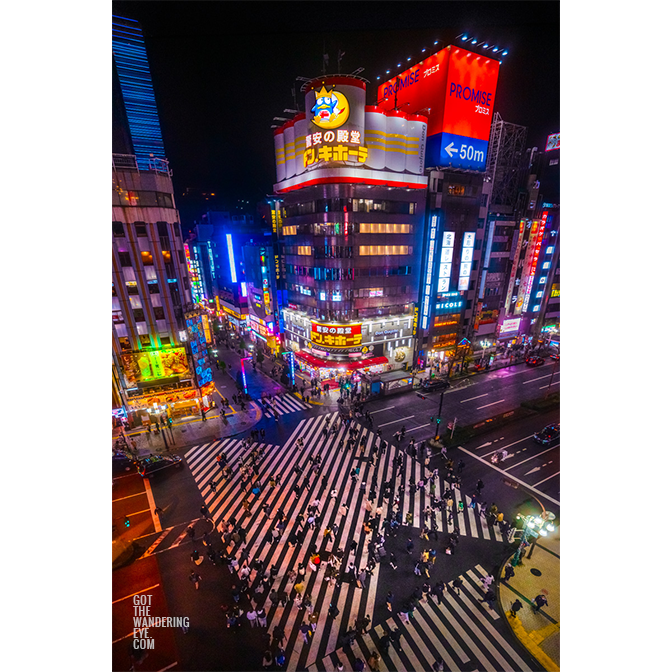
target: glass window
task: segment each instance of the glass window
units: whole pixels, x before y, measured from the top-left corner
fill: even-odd
[[[167,237],[168,235],[167,227],[167,223],[165,222],[157,222],[157,229],[159,236],[162,236]]]
[[[153,265],[153,259],[152,254],[148,251],[142,251],[141,254],[142,262],[144,266]]]
[[[113,221],[113,235],[118,237],[122,237],[125,235],[124,230],[123,223],[118,221]]]
[[[117,254],[119,254],[119,258],[120,264],[123,267],[130,267],[132,266],[131,262],[130,253],[121,251]]]
[[[136,236],[140,237],[145,236],[147,236],[146,224],[141,222],[135,222],[135,228]]]
[[[156,320],[161,320],[165,319],[164,311],[163,307],[155,307],[154,309],[153,307],[154,316]]]
[[[148,283],[149,293],[152,294],[159,294],[160,292],[158,282]]]
[[[143,310],[140,308],[138,309],[133,309],[133,316],[136,322],[144,322],[145,318]]]

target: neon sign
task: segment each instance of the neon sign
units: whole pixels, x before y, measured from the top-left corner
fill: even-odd
[[[473,256],[473,250],[475,242],[475,232],[465,232],[463,238],[462,252],[459,277],[458,282],[458,290],[463,291],[468,289],[469,279],[471,273]]]
[[[431,219],[430,228],[429,245],[427,261],[427,268],[425,282],[421,328],[426,329],[428,324],[429,312],[429,305],[431,290],[433,269],[434,255],[436,244],[436,238],[438,223],[438,215],[432,215]]]

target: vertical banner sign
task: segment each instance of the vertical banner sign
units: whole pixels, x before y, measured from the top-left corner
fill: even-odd
[[[505,315],[509,315],[512,314],[510,307],[513,300],[513,291],[515,284],[515,277],[518,266],[523,241],[525,226],[525,221],[522,219],[519,225],[518,240],[516,246],[509,283],[507,291],[505,306]]]
[[[232,283],[238,283],[234,255],[232,238],[231,234],[226,234],[226,239],[227,243],[229,264],[230,265],[231,279]]]
[[[428,324],[429,314],[429,307],[433,275],[434,255],[436,247],[436,243],[438,223],[438,215],[435,214],[431,216],[430,225],[430,231],[427,260],[426,269],[425,285],[422,310],[422,318],[421,325],[422,329],[426,329]]]
[[[529,274],[526,285],[522,311],[526,312],[529,304],[529,300],[535,275],[542,244],[543,237],[547,222],[548,212],[544,211],[542,215],[541,223],[533,250]]]
[[[519,290],[514,312],[515,315],[520,315],[523,310],[523,305],[525,297],[525,292],[530,274],[540,224],[539,220],[533,220],[531,226],[530,233],[527,244],[523,272],[520,279]]]
[[[437,290],[439,300],[442,294],[451,291],[449,289],[454,246],[455,232],[444,232],[439,266],[439,273]]]
[[[465,232],[463,237],[462,252],[460,262],[460,269],[458,283],[458,290],[461,291],[467,290],[469,285],[469,278],[471,273],[473,258],[473,250],[475,242],[475,232]]]

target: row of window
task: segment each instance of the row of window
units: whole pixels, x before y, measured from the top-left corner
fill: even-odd
[[[315,296],[322,301],[341,301],[356,298],[367,298],[404,295],[410,292],[410,286],[392,286],[384,288],[337,289],[333,290],[328,290],[314,289],[305,285],[291,284],[289,286],[290,291],[295,291],[301,294],[309,296]]]
[[[378,233],[389,234],[404,234],[413,233],[413,225],[409,224],[377,223],[338,223],[315,223],[311,224],[286,226],[283,229],[283,235],[288,236],[302,234],[323,235],[327,236],[334,235]]]
[[[330,245],[318,246],[320,247],[304,246],[288,246],[286,249],[286,254],[292,254],[304,256],[312,256],[317,259],[328,258],[353,258],[353,246]],[[359,245],[358,250],[359,256],[395,256],[408,255],[413,253],[413,247],[406,245]]]
[[[332,199],[320,199],[303,203],[288,205],[283,208],[283,219],[294,216],[327,212],[381,212],[391,214],[415,214],[417,210],[417,203],[400,201],[346,198],[334,198]]]
[[[393,267],[383,266],[359,268],[333,268],[314,267],[290,264],[286,264],[285,267],[287,275],[293,275],[305,277],[312,277],[317,280],[351,280],[355,278],[366,277],[386,277],[404,275],[402,276],[411,275],[412,271],[412,266],[403,266]]]
[[[132,224],[128,224],[129,227],[134,226],[135,233],[137,237],[143,237],[147,236],[147,227],[154,225],[143,222],[135,222]],[[124,223],[119,221],[112,221],[113,236],[118,237],[122,237],[126,235],[124,229]],[[168,237],[168,222],[155,222],[157,232],[160,237]],[[181,235],[179,223],[175,222],[172,224],[175,237],[179,237]]]
[[[119,251],[118,253],[121,267],[132,267],[132,262],[130,253],[126,251]],[[174,276],[174,272],[168,272],[168,268],[173,268],[171,253],[165,250],[161,252],[166,266],[166,270],[169,276]],[[154,258],[150,251],[141,251],[141,259],[144,266],[154,265]],[[183,250],[178,249],[178,258],[181,263],[186,263]]]
[[[172,194],[163,192],[147,191],[128,191],[120,190],[117,193],[116,203],[113,192],[113,205],[131,206],[140,207],[162,207],[174,209],[174,204]]]

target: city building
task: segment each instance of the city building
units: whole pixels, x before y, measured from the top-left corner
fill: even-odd
[[[380,385],[377,375],[412,364],[415,329],[414,310],[417,306],[427,178],[423,174],[427,118],[365,104],[366,81],[355,75],[329,75],[304,82],[305,111],[275,130],[277,182],[274,187],[274,225],[279,243],[277,267],[281,301],[280,331],[286,352],[292,350],[297,366],[312,377],[324,380],[342,378],[365,383],[375,392]]]
[[[185,312],[192,308],[189,274],[169,166],[163,154],[163,150],[141,31],[136,21],[114,17],[113,59],[119,78],[114,77],[113,104],[116,132],[113,137],[112,176],[112,271],[113,403],[115,414],[126,416],[132,425],[147,424],[161,412],[176,416],[196,412],[203,396],[208,394],[210,387],[204,377],[207,369],[187,343],[196,338]],[[137,108],[139,96],[144,100],[142,115]],[[139,82],[134,88],[129,81],[134,78]]]
[[[484,180],[489,149],[491,125],[500,62],[491,54],[478,54],[455,45],[448,45],[380,85],[378,89],[379,106],[387,110],[402,110],[427,116],[427,135],[426,172],[428,180],[423,246],[415,361],[420,369],[428,368],[438,373],[449,373],[454,363],[460,366],[473,347],[474,331],[479,329],[479,282],[485,237],[485,228],[492,183]]]

